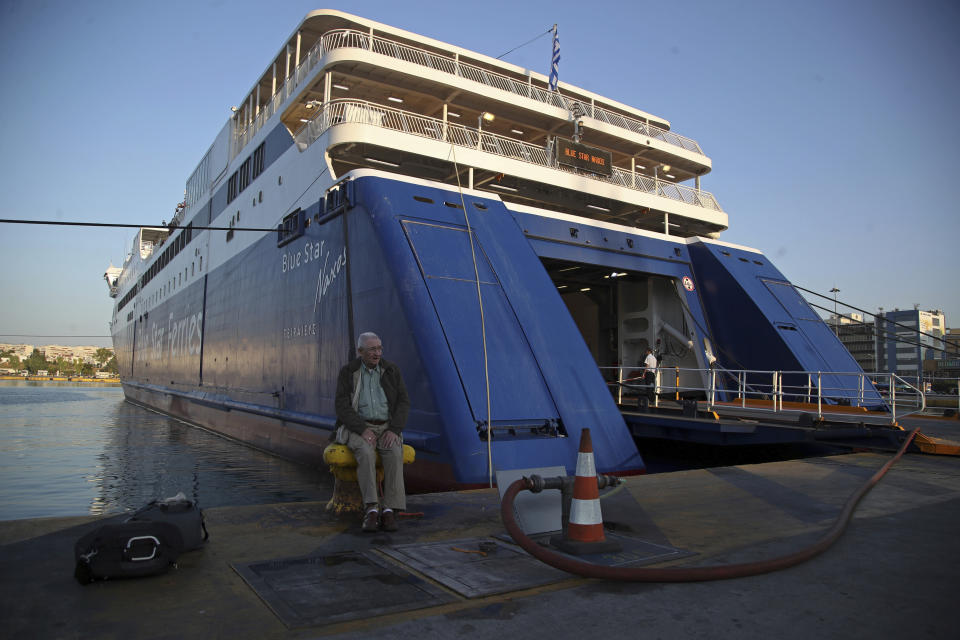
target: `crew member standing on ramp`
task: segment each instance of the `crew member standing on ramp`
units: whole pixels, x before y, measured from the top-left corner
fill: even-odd
[[[655,382],[656,378],[657,360],[656,356],[653,354],[652,349],[647,347],[644,362],[644,374],[643,381],[647,388],[647,398],[652,402],[654,395]]]

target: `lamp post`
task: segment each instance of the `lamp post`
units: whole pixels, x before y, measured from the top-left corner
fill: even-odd
[[[837,304],[837,294],[840,290],[834,287],[829,291],[834,294],[835,308],[835,333],[839,338],[838,326],[839,328],[839,318],[837,310],[838,309]]]
[[[581,119],[585,114],[583,109],[579,103],[574,103],[573,107],[570,109],[574,125],[574,132],[573,136],[574,142],[579,144],[581,140],[583,123]]]
[[[882,359],[883,361],[881,346],[882,348],[884,338],[880,335],[881,328],[885,328],[882,323],[883,319],[883,307],[879,307],[878,312],[874,317],[874,342],[875,362],[874,371],[879,373]]]

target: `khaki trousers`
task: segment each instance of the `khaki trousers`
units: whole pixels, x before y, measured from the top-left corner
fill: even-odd
[[[406,510],[406,501],[403,471],[403,457],[402,442],[390,448],[381,447],[380,438],[389,426],[388,424],[378,425],[367,423],[366,427],[371,429],[377,436],[376,449],[356,433],[347,430],[348,436],[347,446],[353,453],[357,461],[358,484],[365,504],[379,503],[382,508],[390,508],[396,510]],[[376,452],[380,453],[384,472],[382,500],[378,499],[376,472]]]

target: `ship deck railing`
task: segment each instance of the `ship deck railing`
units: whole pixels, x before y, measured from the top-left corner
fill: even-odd
[[[361,49],[440,71],[572,112],[578,109],[583,114],[610,125],[705,156],[699,144],[694,140],[635,117],[628,116],[596,105],[592,99],[588,102],[572,98],[534,85],[529,75],[526,82],[461,61],[458,54],[452,57],[359,31],[345,29],[329,31],[318,40],[292,72],[290,77],[264,105],[256,106],[256,113],[247,114],[248,122],[237,130],[236,149],[238,153],[282,103],[300,87],[325,53],[336,49],[351,48]]]
[[[886,413],[891,424],[908,415],[924,412],[927,408],[926,393],[906,379],[891,372],[874,373],[858,372],[736,370],[714,367],[706,369],[663,367],[657,369],[653,389],[643,383],[643,367],[599,367],[619,405],[627,404],[631,397],[650,395],[652,406],[659,406],[662,399],[680,400],[691,398],[706,400],[707,410],[734,406],[760,413],[782,414],[815,413],[818,420],[835,413],[849,414],[849,410],[878,411]],[[692,384],[691,380],[699,380],[701,384]]]
[[[317,110],[317,114],[295,134],[295,142],[302,151],[333,126],[347,123],[372,125],[467,148],[474,149],[569,173],[575,171],[557,163],[548,147],[540,146],[473,128],[370,102],[340,98],[329,102]],[[576,175],[655,195],[717,212],[723,211],[712,193],[687,186],[662,180],[612,166],[612,176],[607,177],[591,173],[577,173]]]

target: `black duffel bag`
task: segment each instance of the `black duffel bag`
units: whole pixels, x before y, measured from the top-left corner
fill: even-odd
[[[169,570],[183,551],[183,541],[179,529],[170,523],[154,521],[128,521],[120,523],[103,525],[81,537],[75,545],[75,578],[84,585],[99,579],[137,577],[161,574]]]
[[[179,528],[183,545],[183,551],[189,551],[201,548],[209,537],[203,517],[202,510],[193,502],[186,498],[182,492],[173,497],[162,500],[155,500],[140,509],[128,518],[127,522],[146,521],[166,522]]]

